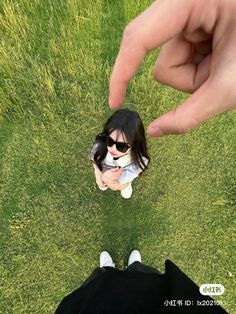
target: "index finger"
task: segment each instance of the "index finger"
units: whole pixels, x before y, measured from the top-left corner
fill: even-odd
[[[110,78],[109,97],[109,104],[111,108],[115,108],[120,107],[123,101],[129,81],[130,81],[137,71],[148,51],[155,49],[170,39],[184,29],[190,15],[191,9],[194,4],[194,0],[157,0],[149,8],[131,22],[125,29],[119,52]]]

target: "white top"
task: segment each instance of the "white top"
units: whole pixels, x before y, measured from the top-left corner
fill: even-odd
[[[134,164],[131,159],[131,153],[130,151],[126,154],[123,156],[116,159],[113,158],[109,151],[108,151],[106,156],[104,160],[102,162],[102,167],[105,171],[105,169],[110,169],[118,167],[122,168],[122,174],[119,178],[119,182],[120,184],[124,184],[128,182],[132,182],[143,170],[139,167]],[[99,144],[97,142],[93,147],[90,154],[89,159],[93,161],[94,161],[94,155]],[[144,157],[141,158],[146,166],[148,163],[148,159]]]

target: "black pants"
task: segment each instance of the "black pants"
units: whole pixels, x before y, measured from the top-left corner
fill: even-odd
[[[124,271],[134,272],[149,273],[153,273],[160,274],[162,273],[158,270],[150,266],[144,264],[140,262],[136,261],[129,266]],[[97,267],[85,281],[81,286],[82,287],[101,275],[105,272],[110,270],[113,267]]]

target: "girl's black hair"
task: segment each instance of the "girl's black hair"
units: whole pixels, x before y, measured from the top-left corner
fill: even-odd
[[[145,134],[144,127],[140,117],[137,112],[127,109],[120,109],[113,113],[104,125],[103,132],[96,136],[96,143],[98,143],[98,148],[94,155],[94,160],[101,171],[102,169],[102,162],[105,158],[108,150],[104,140],[104,138],[108,136],[116,130],[126,137],[126,139],[131,147],[131,158],[133,163],[144,171],[148,167],[144,162],[142,157],[144,157],[149,161],[150,159],[147,150]]]

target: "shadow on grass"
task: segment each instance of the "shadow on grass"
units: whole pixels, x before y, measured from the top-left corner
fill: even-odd
[[[103,198],[107,200],[102,205],[104,215],[103,236],[102,242],[103,244],[102,250],[108,250],[114,258],[115,261],[123,261],[123,265],[119,263],[118,267],[126,264],[128,256],[133,249],[142,249],[139,244],[140,240],[145,237],[148,237],[153,231],[153,227],[151,215],[151,202],[140,202],[136,195],[132,196],[132,198],[127,200],[122,198],[119,194],[119,192],[106,191]]]

